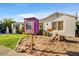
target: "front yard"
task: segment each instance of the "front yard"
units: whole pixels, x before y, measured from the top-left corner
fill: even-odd
[[[31,38],[29,37],[29,39],[27,38],[27,39],[24,39],[21,41],[20,45],[22,45],[22,46],[20,46],[19,48],[22,47],[26,48],[26,50],[22,52],[24,52],[35,56],[79,56],[79,38],[72,38],[70,37],[68,38],[66,37],[66,39],[62,41],[54,41],[50,39],[51,37],[47,37],[47,36],[36,36],[36,37],[34,37],[34,39],[33,39],[33,50],[32,50],[32,53],[30,53],[30,50],[29,50],[30,48],[29,48],[29,39]],[[26,47],[23,47],[26,46]],[[27,42],[27,43],[26,43]],[[24,46],[23,45],[24,45]],[[18,50],[17,51],[18,51]]]
[[[68,56],[66,55],[72,56],[72,55],[74,56],[77,55],[75,56],[79,55],[79,38],[65,38],[68,40],[62,41],[55,41],[55,42],[50,40],[50,37],[44,36],[37,36],[35,37],[34,35],[33,43],[34,43],[33,47],[33,51],[31,52],[34,52],[30,55],[39,56],[60,56],[64,55]],[[19,39],[28,35],[23,34],[0,34],[0,45],[10,48],[14,49]],[[23,46],[24,45],[26,44],[26,47],[30,47],[28,46],[27,45],[29,42],[29,40],[28,40],[23,39],[22,42]],[[30,54],[29,51],[29,50],[28,48],[25,52],[28,54]],[[28,39],[28,37],[26,38]]]
[[[18,40],[20,39],[18,38],[21,38],[27,35],[23,34],[0,34],[0,45],[6,46],[6,47],[14,49],[12,48],[15,48],[16,45]]]

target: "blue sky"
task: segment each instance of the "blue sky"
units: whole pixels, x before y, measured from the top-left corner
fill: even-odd
[[[7,18],[12,18],[17,21],[23,21],[23,18],[28,17],[33,17],[34,16],[38,18],[39,19],[40,19],[49,15],[57,11],[60,12],[62,12],[70,14],[75,14],[75,12],[78,12],[79,14],[79,4],[75,3],[71,4],[73,3],[67,4],[69,3],[0,3],[0,20],[3,18],[9,17]]]

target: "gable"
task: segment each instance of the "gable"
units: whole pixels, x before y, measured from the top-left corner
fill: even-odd
[[[64,14],[55,13],[53,14],[52,14],[40,20],[41,22],[44,21],[48,21],[50,19],[55,19],[63,15]]]
[[[44,18],[39,21],[42,22],[43,22],[56,19],[64,15],[65,16],[71,17],[72,18],[76,18],[76,16],[67,14],[61,13],[56,13],[49,15],[49,16]]]

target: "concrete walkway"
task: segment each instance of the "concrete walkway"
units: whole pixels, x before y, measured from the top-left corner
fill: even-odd
[[[0,56],[32,56],[26,53],[15,53],[17,52],[13,50],[4,46],[1,46],[0,44]]]

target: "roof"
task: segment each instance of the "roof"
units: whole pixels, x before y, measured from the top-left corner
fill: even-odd
[[[75,17],[76,19],[76,17],[77,16],[68,14],[64,13],[56,12],[40,20],[41,23],[43,20],[44,20],[57,14],[64,15],[66,15],[71,17]]]
[[[34,17],[29,17],[31,18],[24,18],[24,20],[30,20],[35,19],[33,20],[38,20],[38,19]]]

